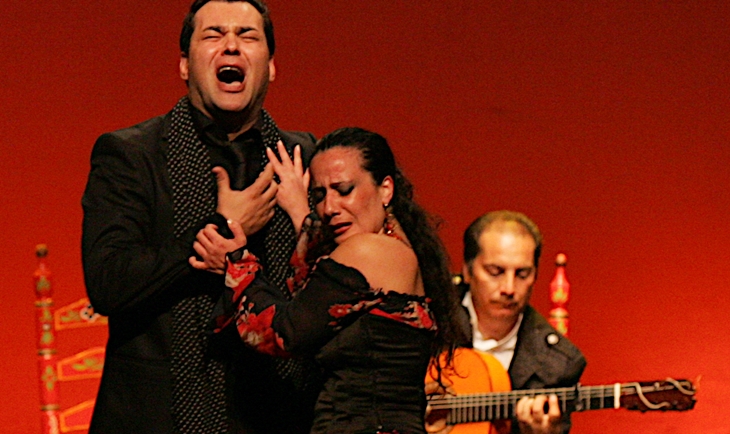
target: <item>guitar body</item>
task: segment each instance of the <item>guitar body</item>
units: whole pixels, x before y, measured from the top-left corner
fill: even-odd
[[[446,386],[450,386],[457,395],[468,394],[474,394],[511,391],[511,383],[507,372],[498,360],[489,354],[476,350],[465,348],[457,348],[452,366],[442,371],[442,383]],[[452,434],[509,434],[511,427],[510,421],[497,421],[493,422],[477,422],[457,424],[453,426]],[[427,373],[426,382],[436,381],[437,373],[435,368],[431,366]]]

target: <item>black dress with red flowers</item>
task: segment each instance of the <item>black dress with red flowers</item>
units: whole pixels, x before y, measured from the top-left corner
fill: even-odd
[[[291,300],[258,273],[261,267],[252,255],[247,253],[238,261],[229,265],[226,280],[229,287],[233,289],[236,311],[232,319],[244,342],[261,352],[284,357],[291,355],[313,355],[324,373],[324,383],[317,400],[312,433],[423,433],[425,405],[424,380],[436,327],[426,298],[371,288],[361,272],[326,257],[321,257],[306,275],[302,285]]]

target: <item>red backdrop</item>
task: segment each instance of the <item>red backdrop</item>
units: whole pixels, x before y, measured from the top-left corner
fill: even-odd
[[[569,256],[571,335],[589,359],[583,384],[703,375],[697,407],[689,413],[669,414],[602,410],[574,415],[575,433],[729,433],[730,422],[722,391],[730,388],[726,285],[730,278],[727,263],[730,234],[724,218],[730,212],[728,139],[730,104],[730,5],[722,1],[652,1],[478,2],[470,0],[337,2],[321,0],[271,0],[279,48],[276,58],[278,73],[266,105],[283,128],[310,130],[319,136],[339,126],[356,125],[377,130],[389,138],[423,205],[446,220],[442,232],[456,271],[460,268],[460,236],[465,226],[484,211],[506,208],[523,211],[535,219],[546,235],[546,254],[533,304],[547,313],[547,288],[555,252],[564,250]],[[58,306],[74,301],[84,294],[80,257],[81,199],[93,142],[101,133],[136,123],[169,110],[186,89],[177,75],[177,36],[189,1],[144,2],[125,0],[35,2],[5,0],[0,27],[3,84],[0,88],[2,157],[1,226],[4,230],[1,281],[0,432],[16,434],[37,433],[39,425],[32,280],[35,243],[48,243]]]

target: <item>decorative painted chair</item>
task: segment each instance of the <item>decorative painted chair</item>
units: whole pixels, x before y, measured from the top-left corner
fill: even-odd
[[[54,434],[87,431],[94,405],[96,393],[104,362],[105,349],[103,345],[105,329],[92,334],[93,341],[98,341],[101,345],[88,347],[79,352],[66,356],[58,356],[57,332],[64,342],[73,340],[71,332],[90,327],[106,327],[108,319],[94,312],[87,298],[82,298],[70,304],[54,310],[53,293],[51,282],[51,272],[46,262],[49,249],[43,244],[36,246],[38,265],[34,275],[35,290],[36,294],[38,367],[40,384],[40,404],[42,423],[42,434]],[[82,401],[62,409],[59,390],[61,382],[77,383],[68,390],[73,391],[74,399]],[[84,335],[80,345],[86,346],[89,335]]]

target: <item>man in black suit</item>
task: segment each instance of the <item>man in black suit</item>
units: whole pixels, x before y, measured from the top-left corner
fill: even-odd
[[[245,348],[236,334],[211,335],[210,316],[224,286],[222,265],[211,262],[194,243],[197,232],[207,223],[214,223],[224,235],[230,219],[240,222],[256,255],[264,261],[269,278],[286,290],[287,264],[294,246],[294,229],[287,215],[276,205],[277,185],[265,151],[282,141],[290,154],[300,153],[307,164],[313,150],[314,138],[311,134],[281,131],[262,106],[270,83],[275,78],[273,25],[263,0],[195,0],[182,26],[179,73],[189,90],[171,112],[126,129],[102,135],[93,148],[89,179],[82,201],[84,212],[82,251],[87,292],[96,311],[109,317],[109,334],[104,371],[91,425],[90,433],[308,433],[311,406],[302,391],[309,380],[301,364],[266,358]],[[224,191],[235,205],[225,209],[216,204],[218,191]]]
[[[509,211],[496,211],[484,215],[473,222],[465,232],[463,278],[469,289],[464,299],[464,304],[469,313],[468,335],[472,337],[470,345],[477,349],[492,354],[508,372],[513,390],[572,386],[577,383],[586,365],[583,355],[568,339],[560,335],[529,303],[536,279],[542,246],[542,236],[536,224],[522,213]],[[562,433],[570,430],[570,415],[562,415],[555,395],[521,399],[517,407],[517,423],[513,424],[513,432],[528,433]]]

